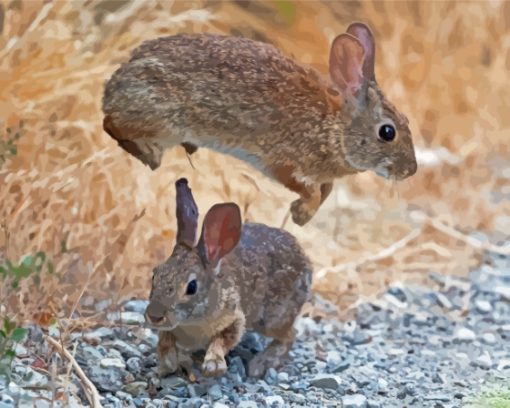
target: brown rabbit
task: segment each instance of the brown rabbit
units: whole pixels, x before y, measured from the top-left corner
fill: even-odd
[[[103,127],[124,149],[154,169],[159,167],[164,148],[181,144],[190,155],[200,146],[230,154],[247,162],[301,196],[290,205],[293,221],[301,226],[308,222],[331,191],[333,179],[346,175],[371,170],[388,179],[400,180],[415,174],[417,166],[408,120],[385,97],[376,82],[374,72],[375,48],[373,35],[365,23],[351,23],[346,32],[336,37],[332,43],[329,60],[330,81],[313,69],[301,66],[271,45],[242,38],[206,34],[170,36],[147,41],[133,51],[130,61],[122,65],[106,84],[103,102],[104,119]]]
[[[177,218],[178,222],[177,241],[171,255],[165,262],[154,269],[150,302],[144,315],[148,326],[159,330],[158,352],[160,359],[160,375],[166,375],[182,368],[189,370],[192,352],[206,349],[202,370],[205,376],[222,375],[226,370],[225,354],[236,345],[247,328],[273,338],[266,349],[249,362],[249,376],[261,376],[268,367],[280,365],[290,349],[295,335],[293,324],[310,292],[312,268],[309,260],[293,236],[283,230],[253,223],[242,224],[239,208],[235,203],[216,204],[206,214],[199,243],[195,246],[198,211],[186,179],[181,178],[176,183]]]

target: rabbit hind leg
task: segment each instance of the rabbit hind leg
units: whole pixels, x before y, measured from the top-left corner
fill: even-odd
[[[267,330],[264,334],[273,338],[272,342],[259,354],[254,357],[248,364],[248,373],[250,377],[258,378],[264,375],[267,369],[272,367],[277,368],[284,364],[285,361],[294,341],[296,334],[293,324],[291,324],[280,328],[276,328],[272,330]]]

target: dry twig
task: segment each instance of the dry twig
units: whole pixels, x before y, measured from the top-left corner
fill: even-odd
[[[100,396],[96,388],[93,384],[88,378],[85,374],[72,355],[60,344],[54,339],[49,336],[45,335],[45,340],[50,344],[64,357],[69,360],[73,367],[76,373],[82,382],[83,388],[92,408],[102,408],[100,400]]]

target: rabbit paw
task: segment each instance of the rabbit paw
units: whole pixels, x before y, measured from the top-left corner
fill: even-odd
[[[304,225],[312,218],[316,211],[309,208],[309,202],[299,199],[292,202],[290,212],[291,210],[292,218],[293,222],[300,226]]]
[[[218,358],[213,358],[204,360],[202,367],[202,372],[204,376],[209,377],[214,377],[223,375],[226,372],[227,368],[226,362],[224,358],[216,357]]]

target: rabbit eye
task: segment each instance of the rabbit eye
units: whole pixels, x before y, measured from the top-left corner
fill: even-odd
[[[186,291],[186,295],[193,295],[197,292],[198,286],[196,279],[193,279],[188,283]]]
[[[379,138],[385,142],[389,142],[394,140],[396,136],[396,131],[393,125],[389,124],[383,124],[379,129],[378,134]]]

